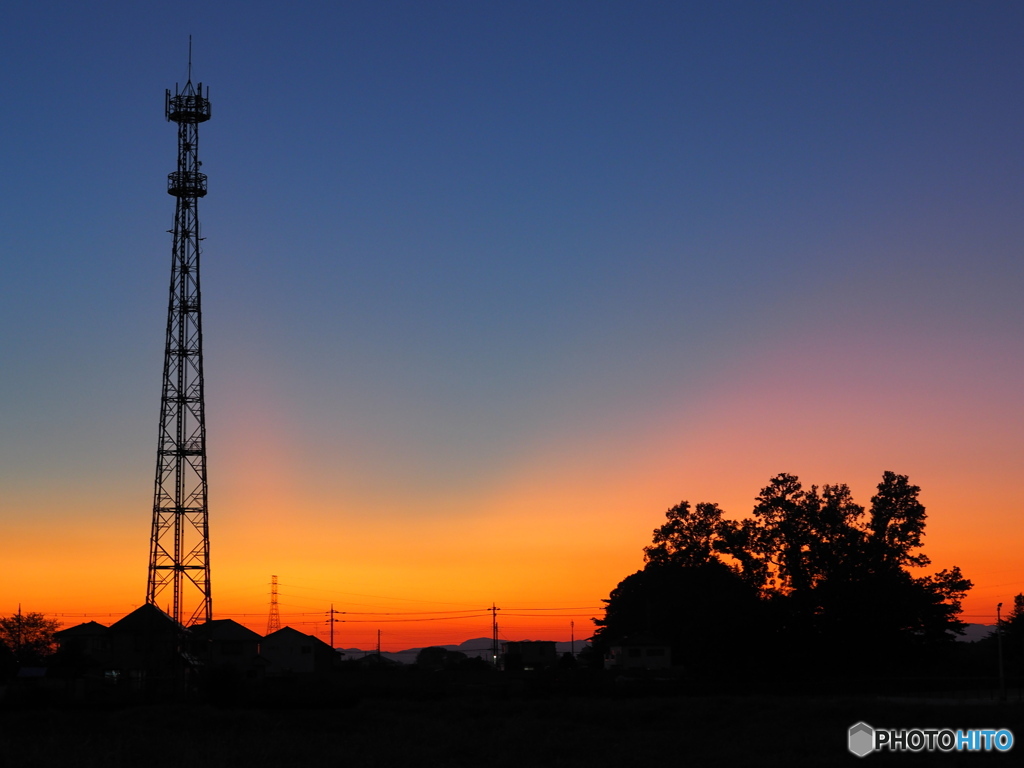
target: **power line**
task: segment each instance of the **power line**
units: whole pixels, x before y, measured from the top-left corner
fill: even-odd
[[[511,608],[507,610],[522,611],[558,611],[579,610],[583,610],[587,611],[592,610],[604,610],[605,606],[586,606],[584,607],[575,607],[553,608]]]
[[[490,610],[485,608],[477,608],[458,611],[453,610],[439,611],[392,612],[366,612],[344,611],[338,611],[338,613],[344,613],[350,615],[390,616],[393,615],[414,615],[437,614],[451,614],[476,613],[482,610]]]
[[[473,603],[459,602],[460,603],[436,600],[430,600],[387,596],[371,595],[359,593],[341,592],[333,590],[319,590],[334,595],[351,595],[359,597],[367,597],[376,599],[391,600],[399,600],[403,601],[436,604],[463,605],[463,606],[472,604]],[[298,585],[283,585],[286,586],[313,591],[320,589],[313,587],[305,587]]]
[[[381,623],[412,622],[441,621],[477,618],[488,616],[488,614],[476,614],[469,616],[443,617],[415,618],[397,619],[365,619],[343,620],[347,623]]]

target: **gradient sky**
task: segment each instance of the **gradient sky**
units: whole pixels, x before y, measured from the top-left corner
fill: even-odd
[[[279,575],[284,622],[325,637],[324,611],[469,611],[496,603],[508,639],[585,637],[600,599],[636,568],[665,510],[682,499],[719,502],[732,517],[748,515],[757,492],[779,471],[816,484],[846,482],[865,506],[885,469],[910,475],[930,513],[925,550],[937,569],[958,564],[976,584],[964,618],[984,624],[1023,587],[1024,354],[1024,5],[1018,2],[252,2],[7,3],[0,19],[0,55],[5,75],[0,230],[0,615],[23,609],[112,619],[144,601],[174,203],[164,184],[175,163],[175,125],[164,122],[164,89],[186,81],[188,34],[193,35],[193,79],[209,86],[213,118],[201,128],[200,154],[211,192],[200,202],[214,612],[265,627],[271,573]],[[380,627],[388,650],[490,635],[489,616],[459,621],[385,622],[377,615],[337,625],[337,645],[370,645]]]

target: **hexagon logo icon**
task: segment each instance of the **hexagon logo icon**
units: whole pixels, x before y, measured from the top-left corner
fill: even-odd
[[[874,728],[863,722],[859,722],[849,729],[848,736],[848,745],[849,751],[859,757],[863,757],[874,750]]]

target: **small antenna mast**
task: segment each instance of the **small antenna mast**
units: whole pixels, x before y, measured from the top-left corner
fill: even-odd
[[[188,69],[188,75],[187,79],[189,83],[191,80],[191,68],[192,46],[192,37],[193,36],[189,35],[189,46]]]

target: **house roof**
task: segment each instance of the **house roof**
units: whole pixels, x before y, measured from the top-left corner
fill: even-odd
[[[312,641],[330,650],[330,645],[324,642],[315,636],[302,633],[288,626],[267,635],[263,638],[264,642],[273,641],[283,641],[288,643]]]
[[[54,635],[59,638],[64,638],[82,636],[92,636],[103,635],[107,633],[109,629],[107,626],[98,623],[94,621],[90,621],[55,632]]]
[[[184,626],[153,604],[144,604],[110,626],[109,631],[116,633],[139,634],[180,633],[187,631]]]
[[[262,636],[239,623],[231,619],[220,619],[211,621],[191,627],[192,635],[200,639],[231,642],[259,642]]]

